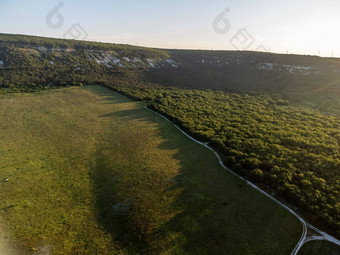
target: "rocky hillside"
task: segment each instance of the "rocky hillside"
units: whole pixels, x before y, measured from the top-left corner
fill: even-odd
[[[261,72],[277,71],[279,69],[284,68],[289,73],[293,75],[321,75],[340,72],[340,59],[323,58],[311,56],[286,55],[252,52],[224,51],[175,50],[163,50],[139,47],[135,46],[81,41],[37,37],[31,36],[0,34],[0,66],[10,68],[14,66],[18,62],[29,67],[29,62],[22,59],[25,57],[31,60],[38,62],[46,63],[46,59],[52,65],[63,59],[69,60],[70,64],[78,58],[80,62],[84,61],[83,57],[86,57],[88,61],[111,68],[146,69],[173,68],[193,66],[199,68],[210,68],[218,70],[243,68],[256,69]],[[13,59],[16,57],[21,57],[21,59]],[[77,56],[72,59],[70,56]]]
[[[179,64],[172,60],[168,52],[154,49],[150,49],[125,45],[119,45],[99,43],[84,42],[45,38],[16,35],[0,35],[0,66],[3,68],[13,68],[20,67],[24,68],[39,67],[46,67],[50,65],[66,64],[71,65],[77,70],[81,69],[81,65],[90,65],[94,63],[110,68],[142,69],[146,70],[152,68],[162,68],[171,67],[176,68]]]
[[[80,83],[97,82],[98,79],[88,79],[92,72],[91,78],[96,75],[110,79],[119,73],[130,71],[135,72],[134,77],[141,80],[166,86],[174,86],[188,88],[211,89],[245,93],[273,93],[292,101],[298,102],[302,101],[321,108],[326,111],[340,108],[340,59],[311,56],[287,55],[255,52],[237,51],[165,50],[123,45],[37,37],[32,36],[0,34],[0,86],[4,89],[10,89],[39,86],[39,84],[76,85]]]

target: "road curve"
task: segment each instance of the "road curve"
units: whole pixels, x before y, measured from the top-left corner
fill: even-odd
[[[197,140],[185,132],[179,127],[170,121],[169,119],[155,111],[152,110],[147,107],[144,107],[148,110],[154,113],[169,122],[175,127],[182,133],[190,139],[212,151],[217,158],[220,164],[223,168],[239,178],[258,191],[287,210],[293,215],[298,218],[302,225],[303,229],[301,237],[299,241],[291,253],[291,255],[297,255],[302,246],[307,242],[317,240],[321,240],[328,241],[340,246],[340,241],[334,237],[318,229],[306,221],[290,208],[270,195],[254,184],[240,176],[224,165],[218,153],[207,144],[209,143],[204,143]],[[308,228],[312,229],[312,230],[319,235],[312,235],[307,237],[308,232]]]

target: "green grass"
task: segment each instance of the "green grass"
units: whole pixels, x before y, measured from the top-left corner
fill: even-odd
[[[325,241],[310,241],[303,245],[298,254],[299,255],[339,255],[340,253],[340,247],[335,244]]]
[[[13,94],[0,96],[0,232],[0,239],[5,240],[5,245],[29,254],[39,251],[49,251],[53,254],[200,254],[289,254],[299,239],[302,229],[298,220],[276,204],[221,168],[213,153],[187,138],[168,122],[144,108],[144,104],[134,102],[100,86],[62,89],[31,94]]]

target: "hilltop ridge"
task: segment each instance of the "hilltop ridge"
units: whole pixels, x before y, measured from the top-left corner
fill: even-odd
[[[3,90],[44,86],[52,83],[59,86],[83,84],[87,81],[92,83],[115,78],[122,73],[130,73],[136,80],[163,86],[172,86],[184,88],[210,89],[243,93],[269,93],[283,98],[295,103],[303,103],[328,112],[340,111],[340,103],[338,97],[340,93],[340,59],[334,58],[324,58],[315,56],[289,55],[260,52],[240,51],[177,50],[171,49],[156,49],[136,46],[94,42],[49,38],[21,35],[0,34],[0,85]],[[16,72],[18,68],[22,72],[19,78]],[[93,78],[100,74],[100,79]],[[91,75],[92,79],[86,79]]]

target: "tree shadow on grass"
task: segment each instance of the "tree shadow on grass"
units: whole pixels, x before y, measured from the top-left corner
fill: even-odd
[[[107,88],[96,85],[92,85],[85,88],[101,98],[101,100],[105,101],[104,105],[105,104],[116,104],[129,103],[133,102],[131,101],[127,98],[119,94],[118,93]]]
[[[125,248],[131,246],[139,246],[137,242],[138,240],[136,235],[126,228],[129,225],[125,215],[128,209],[128,198],[126,198],[127,204],[122,203],[122,198],[119,194],[119,186],[122,182],[119,171],[110,167],[110,161],[104,153],[99,150],[94,156],[95,158],[91,171],[91,175],[93,182],[93,187],[96,198],[96,206],[98,213],[97,219],[99,224],[105,229],[105,231],[111,234],[114,243],[117,248]],[[122,209],[116,211],[114,206],[120,203],[122,204]],[[137,245],[131,245],[130,242],[136,242]]]
[[[144,117],[140,117],[145,113],[145,109],[141,108],[134,108],[136,109],[131,109],[118,111],[109,113],[107,114],[101,115],[101,117],[118,117],[124,119],[125,121],[129,121],[136,120],[146,121],[146,118]]]
[[[188,139],[170,124],[151,112],[146,113],[145,109],[138,108],[110,113],[102,116],[109,118],[117,118],[134,124],[136,120],[141,121],[154,126],[157,131],[155,135],[162,141],[157,145],[158,150],[175,152],[171,158],[179,163],[180,169],[176,174],[166,175],[167,170],[152,173],[143,157],[143,147],[134,146],[126,157],[136,157],[138,165],[132,166],[123,162],[113,165],[107,150],[97,150],[91,174],[94,182],[94,190],[97,200],[98,220],[100,225],[111,234],[115,243],[133,253],[137,252],[151,254],[157,254],[166,251],[176,254],[186,253],[191,254],[288,254],[293,248],[299,238],[299,231],[295,228],[297,220],[271,201],[248,186],[244,182],[225,172],[220,166],[212,152]],[[136,135],[135,139],[143,140],[143,136]],[[162,214],[170,215],[165,220]]]

